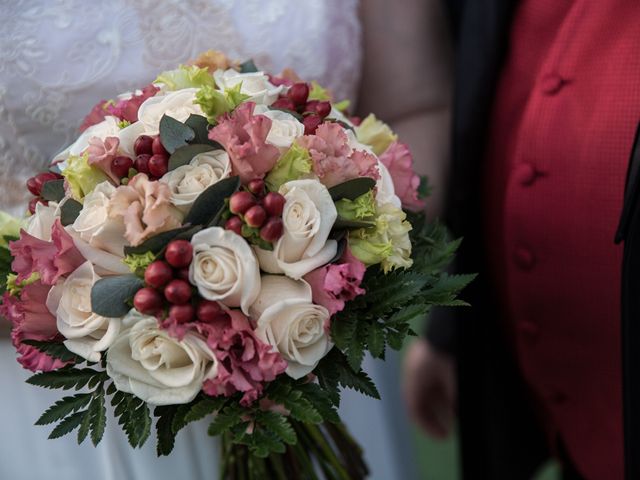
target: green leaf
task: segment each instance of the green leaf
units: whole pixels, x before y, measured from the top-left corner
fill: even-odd
[[[77,443],[80,444],[84,442],[90,431],[91,423],[91,406],[86,410],[78,431],[77,438]]]
[[[83,421],[86,415],[87,411],[86,410],[82,411],[76,412],[68,416],[57,425],[53,430],[48,437],[50,439],[54,439],[59,438],[71,432],[77,428]]]
[[[208,433],[211,436],[216,436],[225,432],[244,421],[242,417],[240,408],[235,406],[228,406],[218,413],[213,421],[209,426]]]
[[[115,394],[111,404],[116,407],[113,414],[118,418],[118,422],[127,436],[130,445],[134,448],[138,448],[144,445],[150,434],[151,428],[151,420],[149,408],[145,402],[134,395],[122,392],[118,392],[117,403],[114,405],[116,398]]]
[[[185,123],[188,126],[194,131],[195,137],[192,143],[195,144],[203,144],[212,146],[215,149],[222,149],[222,146],[218,143],[208,138],[209,128],[209,122],[205,116],[195,114],[191,114]]]
[[[384,321],[386,325],[392,325],[396,324],[409,323],[419,318],[423,318],[426,314],[428,310],[428,306],[424,304],[417,303],[411,304],[397,311]]]
[[[61,207],[60,211],[61,213],[60,219],[63,226],[67,226],[73,224],[79,215],[83,207],[81,203],[73,199],[67,199]]]
[[[23,340],[22,343],[28,345],[35,347],[39,351],[48,355],[53,358],[66,362],[80,363],[84,361],[84,359],[68,350],[64,343],[60,342],[46,341],[31,340]]]
[[[120,276],[113,276],[100,279],[93,286],[91,292],[91,299],[92,311],[101,316],[114,318],[121,317],[127,314],[131,308],[129,304],[135,293],[144,286],[144,282],[138,277],[134,275],[124,275]]]
[[[222,180],[209,187],[200,194],[195,201],[189,213],[185,219],[185,223],[189,223],[193,225],[208,225],[217,218],[225,207],[225,200],[238,190],[240,186],[240,180],[238,176],[234,176]]]
[[[172,426],[175,415],[178,409],[179,408],[175,405],[155,407],[154,416],[157,417],[156,426],[157,445],[156,450],[158,456],[165,456],[170,454],[174,447],[176,434],[173,430]]]
[[[124,251],[125,255],[143,254],[150,252],[157,254],[161,252],[172,239],[179,238],[186,238],[184,235],[195,233],[199,228],[189,225],[185,225],[179,228],[162,232],[154,236],[149,238],[139,245],[134,247],[130,246],[125,246]]]
[[[240,69],[240,73],[250,73],[257,72],[259,71],[254,62],[252,58],[240,64],[239,69]]]
[[[181,147],[175,150],[175,151],[170,157],[168,170],[171,171],[181,166],[189,164],[192,159],[198,154],[215,150],[213,146],[205,144],[193,144]]]
[[[332,228],[337,230],[344,229],[350,229],[369,228],[376,225],[375,221],[357,220],[350,220],[339,217],[338,216]]]
[[[328,355],[324,357],[318,366],[314,371],[319,377],[341,385],[346,388],[350,388],[377,399],[380,398],[379,392],[370,378],[364,371],[360,370],[356,372],[350,366],[344,354],[339,350],[334,347]]]
[[[302,392],[305,399],[309,401],[325,421],[333,422],[335,423],[340,421],[338,413],[334,406],[330,393],[325,389],[316,383],[302,383],[295,388]]]
[[[329,189],[332,199],[335,201],[345,198],[353,201],[362,195],[374,188],[376,184],[375,180],[369,177],[359,177],[339,184],[334,186]]]
[[[195,138],[195,132],[190,127],[179,121],[165,114],[162,117],[159,124],[160,138],[162,144],[169,153],[173,153],[178,148],[186,145]]]
[[[271,411],[259,411],[256,416],[256,420],[260,425],[268,430],[276,436],[280,440],[290,445],[296,444],[297,439],[296,434],[286,417],[278,413]]]
[[[59,179],[55,180],[51,180],[43,184],[41,191],[41,197],[45,200],[50,201],[59,202],[63,199],[65,195],[64,184],[64,179]]]
[[[104,392],[101,392],[95,396],[89,408],[90,414],[90,419],[91,439],[94,446],[98,445],[103,437],[106,425],[106,413]]]
[[[40,417],[34,425],[45,425],[53,423],[86,406],[92,400],[92,393],[81,393],[70,396],[66,396],[59,400],[46,410]]]
[[[223,397],[217,397],[215,398],[203,398],[193,405],[185,416],[184,420],[185,424],[197,421],[217,411],[227,402],[227,398]]]
[[[385,347],[385,340],[384,327],[376,322],[369,326],[367,343],[369,351],[374,358],[380,358],[384,355]]]
[[[97,371],[90,368],[83,368],[81,369],[69,367],[65,367],[59,370],[37,373],[25,381],[32,385],[53,389],[64,389],[66,390],[74,388],[77,390],[86,386],[94,379],[101,381],[109,379],[105,371]]]

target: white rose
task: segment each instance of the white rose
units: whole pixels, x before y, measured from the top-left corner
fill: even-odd
[[[257,105],[254,111],[255,114],[260,114],[270,119],[272,123],[270,130],[266,138],[266,142],[283,149],[287,149],[291,146],[295,139],[304,135],[304,125],[300,122],[292,115],[286,112],[278,110],[269,110],[265,105]]]
[[[143,102],[139,109],[138,114],[139,121],[144,127],[144,133],[148,135],[156,135],[159,131],[159,125],[161,118],[165,115],[169,116],[179,121],[184,122],[192,114],[204,115],[199,105],[194,102],[198,88],[189,88],[171,92],[164,95],[158,95],[149,98]]]
[[[275,86],[269,82],[268,77],[262,72],[240,73],[232,69],[226,70],[216,70],[213,75],[217,86],[223,90],[232,88],[241,83],[240,91],[250,97],[249,100],[260,104],[269,105],[273,103],[278,97],[283,88],[282,86]]]
[[[185,214],[189,211],[196,199],[205,189],[221,180],[230,176],[231,172],[231,166],[228,154],[223,150],[215,150],[198,154],[192,159],[188,165],[181,166],[167,173],[161,180],[169,185],[171,192],[171,202]]]
[[[191,243],[193,247],[193,259],[190,266],[189,275],[191,283],[196,285],[201,296],[209,300],[218,301],[229,307],[240,307],[244,313],[248,314],[249,308],[260,292],[260,274],[257,260],[249,244],[240,236],[232,232],[219,227],[211,227],[196,233],[192,238]]]
[[[58,204],[54,202],[49,202],[47,206],[39,202],[36,205],[34,214],[27,218],[25,225],[25,229],[28,234],[45,241],[51,241],[51,232],[53,224],[56,218],[60,216],[60,212]]]
[[[113,218],[109,217],[109,206],[111,198],[116,189],[110,182],[106,181],[97,185],[93,191],[85,196],[82,209],[71,227],[82,239],[91,246],[120,257],[124,257],[124,248],[126,241],[124,237],[125,227],[122,217]]]
[[[108,137],[117,137],[120,131],[119,120],[116,116],[106,116],[103,121],[88,128],[78,137],[76,141],[53,158],[53,162],[62,161],[58,166],[62,172],[66,166],[65,161],[70,155],[77,156],[82,154],[89,145],[89,141],[93,136],[103,140]]]
[[[284,232],[282,236],[276,243],[272,252],[256,248],[261,268],[268,273],[283,273],[292,278],[298,279],[313,270],[329,262],[337,252],[337,242],[328,238],[337,216],[335,205],[326,187],[317,180],[295,180],[283,184],[280,189],[280,193],[284,195],[286,200],[282,216],[284,227]]]
[[[181,341],[170,336],[167,331],[160,328],[156,318],[142,315],[132,309],[123,320],[125,327],[131,327],[122,331],[109,350],[107,358],[107,374],[112,378],[117,389],[132,394],[153,405],[187,404],[199,393],[205,380],[214,378],[217,374],[217,360],[203,338],[189,331]]]
[[[283,276],[265,275],[262,279],[262,288],[259,296],[251,309],[251,315],[257,322],[255,333],[262,341],[271,345],[279,352],[288,363],[287,374],[295,379],[301,378],[312,371],[333,346],[330,340],[327,330],[330,314],[325,307],[313,304],[311,287],[303,280],[296,281]]]
[[[95,272],[91,263],[87,261],[80,266],[64,280],[55,285],[50,291],[47,298],[46,305],[49,310],[56,318],[58,331],[67,339],[64,344],[70,351],[92,362],[98,362],[101,357],[101,353],[109,348],[115,340],[121,328],[121,319],[103,317],[92,312],[91,303],[91,290],[95,282],[101,278]]]

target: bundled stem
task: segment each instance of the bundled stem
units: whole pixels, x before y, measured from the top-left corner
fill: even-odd
[[[297,444],[287,446],[286,451],[281,454],[273,453],[263,459],[253,455],[246,446],[233,443],[228,433],[222,436],[222,462],[220,479],[225,480],[262,480],[266,478],[281,480],[364,480],[369,472],[362,455],[362,450],[342,423],[311,424],[290,420],[297,435]]]

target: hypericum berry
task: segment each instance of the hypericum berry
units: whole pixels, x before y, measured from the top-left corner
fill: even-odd
[[[162,309],[163,305],[163,299],[159,292],[150,287],[144,287],[136,292],[133,302],[136,309],[146,315],[154,315]]]
[[[149,168],[148,164],[151,156],[148,154],[138,154],[134,161],[134,168],[140,173],[149,174]]]
[[[272,243],[278,240],[282,236],[284,227],[282,219],[279,217],[270,217],[263,226],[260,231],[260,237],[264,240]]]
[[[191,285],[184,280],[178,279],[174,279],[169,282],[165,287],[163,291],[166,299],[173,304],[181,305],[186,304],[190,300],[192,292]]]
[[[166,174],[168,170],[168,156],[161,154],[154,154],[149,158],[148,165],[148,169],[150,174],[157,178],[159,178]]]
[[[300,83],[296,83],[290,87],[287,94],[290,99],[297,105],[302,105],[306,104],[308,98],[309,92],[309,88],[307,84],[303,82],[298,82]]]
[[[239,217],[235,216],[231,216],[226,222],[224,226],[225,229],[228,230],[232,231],[239,235],[242,235],[242,229],[243,223],[242,221]]]
[[[146,135],[141,135],[135,140],[134,147],[134,151],[136,156],[140,155],[145,154],[151,155],[153,152],[152,148],[153,142],[153,137]]]
[[[248,190],[255,195],[260,195],[264,192],[265,184],[264,180],[260,179],[255,179],[250,181],[247,185]]]
[[[189,281],[189,269],[188,267],[184,267],[177,270],[175,274],[176,278],[183,279],[181,280]]]
[[[172,240],[167,246],[165,253],[165,259],[173,268],[183,268],[189,266],[192,260],[193,248],[190,242],[186,240]]]
[[[319,101],[315,107],[315,112],[323,119],[329,115],[331,111],[331,106],[330,102],[326,101]]]
[[[61,176],[55,173],[51,172],[42,172],[32,177],[27,180],[27,187],[32,194],[36,196],[40,196],[42,188],[44,184],[50,181],[55,180],[62,178]]]
[[[243,214],[250,208],[256,204],[256,199],[250,192],[246,191],[239,191],[231,195],[229,204],[230,210],[233,214]]]
[[[313,114],[312,115],[308,115],[304,117],[303,122],[305,128],[305,132],[304,130],[305,135],[309,135],[314,134],[317,128],[322,122],[322,120],[319,115]]]
[[[130,157],[126,156],[117,156],[112,160],[111,165],[111,170],[114,175],[119,178],[123,178],[128,176],[129,169],[133,167],[133,161]]]
[[[275,192],[269,192],[262,201],[262,205],[269,216],[281,216],[283,211],[284,206],[286,201],[285,197],[279,193]]]
[[[153,139],[152,146],[152,153],[160,155],[169,156],[169,154],[162,144],[159,136],[157,136]]]
[[[41,186],[37,180],[35,176],[29,178],[26,183],[27,187],[30,192],[31,193],[36,196],[40,196],[41,192]]]
[[[169,264],[161,260],[157,260],[148,265],[148,266],[144,273],[145,282],[153,288],[161,288],[171,281],[174,277],[172,268]]]
[[[267,218],[267,214],[265,210],[261,205],[255,205],[245,212],[244,218],[247,225],[254,228],[258,228],[262,226]]]
[[[285,97],[284,97],[277,99],[271,106],[271,107],[280,109],[284,109],[294,111],[296,110],[296,106],[294,102],[289,98]]]
[[[198,305],[196,311],[196,315],[199,320],[206,322],[212,322],[216,320],[224,311],[220,306],[218,302],[207,300],[202,300]]]
[[[169,310],[169,318],[174,321],[180,324],[189,322],[193,320],[195,315],[195,308],[190,304],[185,304],[183,305],[172,305]]]

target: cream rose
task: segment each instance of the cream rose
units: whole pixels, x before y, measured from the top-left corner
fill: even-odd
[[[279,352],[288,363],[286,373],[294,379],[301,378],[312,371],[333,346],[327,330],[330,314],[326,308],[312,303],[312,290],[308,283],[302,280],[296,281],[282,276],[266,275],[262,277],[260,294],[251,308],[251,315],[257,322],[255,333],[262,341],[271,345]]]
[[[170,336],[167,331],[160,328],[155,318],[143,315],[132,309],[123,320],[124,327],[130,327],[122,331],[109,350],[107,358],[107,374],[112,378],[117,389],[132,394],[153,405],[183,404],[192,401],[201,389],[205,380],[214,378],[217,374],[217,360],[203,338],[189,331],[181,341]]]
[[[47,206],[39,202],[36,205],[34,214],[27,218],[25,225],[25,229],[27,233],[39,239],[46,241],[51,241],[51,232],[53,224],[56,218],[60,216],[60,211],[56,202],[49,202]]]
[[[268,77],[262,72],[240,73],[233,69],[226,70],[218,70],[214,72],[214,79],[218,88],[223,90],[235,87],[241,82],[240,92],[244,94],[248,95],[250,100],[259,104],[268,105],[272,104],[277,98],[283,87],[281,86],[275,86],[269,82]]]
[[[88,261],[80,266],[65,279],[54,286],[49,292],[46,303],[48,309],[56,318],[58,331],[67,339],[63,342],[70,351],[92,362],[100,361],[101,353],[109,348],[115,340],[121,328],[121,319],[103,317],[92,312],[91,303],[91,290],[96,281],[101,278],[95,273],[92,263]]]
[[[197,233],[192,237],[193,259],[190,266],[189,275],[191,283],[196,285],[201,296],[209,300],[218,301],[229,307],[240,307],[244,313],[248,314],[249,308],[260,292],[260,275],[258,263],[253,252],[247,242],[240,236],[232,232],[219,227],[211,227]]]
[[[164,95],[158,95],[149,98],[143,102],[139,109],[138,114],[139,121],[144,127],[144,133],[150,135],[159,133],[159,125],[161,118],[165,115],[169,116],[179,121],[184,122],[192,114],[204,115],[199,105],[194,102],[198,88],[189,88],[171,92]]]
[[[231,166],[228,154],[223,150],[215,150],[208,152],[200,153],[193,158],[188,165],[181,166],[167,173],[161,180],[168,185],[171,191],[171,202],[184,213],[188,212],[198,196],[206,189],[210,186],[225,178],[229,177],[231,173]]]
[[[254,110],[254,114],[260,114],[270,119],[272,123],[268,134],[266,138],[266,142],[282,149],[287,149],[291,146],[295,139],[304,135],[304,125],[300,122],[292,115],[286,112],[278,110],[269,110],[265,105],[257,105]]]
[[[272,252],[256,248],[261,268],[268,273],[283,273],[294,279],[298,279],[313,270],[329,262],[337,252],[337,242],[328,238],[337,216],[337,212],[333,201],[326,187],[317,180],[292,180],[281,186],[280,193],[284,195],[286,200],[282,216],[284,227],[284,234],[276,243]]]

